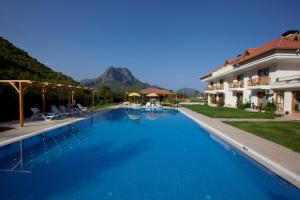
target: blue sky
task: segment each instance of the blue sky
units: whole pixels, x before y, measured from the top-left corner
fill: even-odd
[[[52,68],[71,76],[76,80],[96,77],[104,71],[107,66],[128,67],[136,77],[143,81],[170,89],[178,89],[184,87],[190,87],[202,90],[205,85],[199,81],[199,77],[222,63],[229,57],[234,57],[249,47],[255,47],[275,38],[288,29],[300,29],[300,0],[272,1],[253,0],[249,1],[199,1],[153,0],[85,1],[28,1],[0,0],[0,35],[26,51],[31,55]]]

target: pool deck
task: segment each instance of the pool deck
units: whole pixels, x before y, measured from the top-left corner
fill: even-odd
[[[178,108],[178,110],[190,118],[197,123],[202,127],[206,129],[210,132],[229,143],[241,151],[275,173],[294,185],[300,189],[300,154],[289,149],[285,147],[255,135],[231,126],[224,123],[219,119],[210,118],[201,114],[197,113],[186,108]]]
[[[7,128],[8,128],[8,130],[2,131],[0,133],[0,147],[9,144],[31,137],[35,135],[61,127],[84,119],[90,115],[88,114],[84,114],[86,115],[74,116],[76,117],[71,117],[60,119],[56,119],[49,121],[34,121],[32,122],[28,119],[25,120],[24,127],[19,127],[19,121],[13,121],[0,123],[0,127]],[[108,110],[117,108],[119,107],[117,104],[116,106],[112,106],[110,107],[104,108],[94,111],[94,113],[100,111]]]

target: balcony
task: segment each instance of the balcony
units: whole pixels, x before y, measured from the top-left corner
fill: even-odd
[[[258,77],[260,78],[256,78],[254,79],[248,80],[248,86],[257,86],[270,85],[271,79],[270,77]]]
[[[276,82],[271,83],[271,89],[286,89],[284,88],[296,89],[300,88],[300,74],[297,75],[281,77],[276,78]]]
[[[210,85],[205,89],[208,91],[220,90],[224,90],[224,85],[220,85],[210,86]]]
[[[233,82],[229,84],[229,88],[232,89],[244,88],[244,82],[242,81],[235,81],[237,82]]]

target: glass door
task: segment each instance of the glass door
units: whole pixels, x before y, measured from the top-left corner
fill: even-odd
[[[240,107],[243,103],[243,93],[237,93],[236,97],[237,95],[237,107]]]
[[[293,112],[299,114],[300,114],[300,91],[297,91],[293,92]]]
[[[266,105],[266,97],[265,92],[257,92],[257,104],[258,108],[262,109],[263,110],[265,109]]]
[[[281,92],[277,92],[276,95],[276,108],[278,112],[283,112],[284,108],[284,92],[280,91]]]

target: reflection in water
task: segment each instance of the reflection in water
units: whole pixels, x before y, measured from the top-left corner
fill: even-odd
[[[159,115],[160,114],[149,112],[145,113],[144,114],[145,118],[147,118],[149,120],[154,120],[158,119]]]
[[[129,120],[134,121],[139,121],[143,118],[145,118],[149,120],[156,120],[160,117],[177,114],[178,112],[177,110],[163,109],[152,109],[150,110],[141,108],[141,109],[124,108],[122,109],[118,109],[112,110],[108,112],[104,112],[95,116],[94,119],[94,123],[96,123],[101,120],[107,121],[113,123],[125,121]]]
[[[26,172],[30,173],[33,168],[44,164],[48,164],[52,162],[56,159],[60,157],[64,154],[71,152],[75,147],[81,145],[82,140],[88,138],[91,133],[82,133],[78,128],[76,123],[74,123],[62,128],[63,129],[58,129],[29,138],[6,146],[0,149],[0,171]],[[50,155],[50,154],[55,151],[58,153]]]
[[[138,115],[128,115],[128,118],[131,120],[136,120],[140,119],[140,116]]]
[[[27,171],[23,170],[23,141],[18,141],[20,142],[15,143],[19,145],[19,152],[15,154],[12,158],[11,160],[10,158],[6,164],[6,165],[0,165],[0,171],[7,171],[24,172],[29,172],[30,174],[30,171]],[[0,163],[1,164],[1,161]]]

